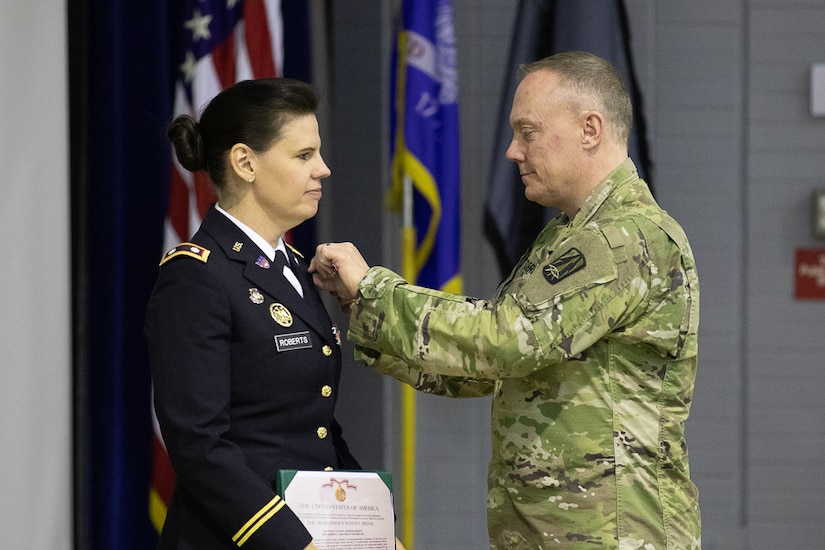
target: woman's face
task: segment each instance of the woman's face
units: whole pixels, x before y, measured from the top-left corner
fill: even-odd
[[[283,127],[281,139],[268,150],[256,155],[258,161],[251,189],[256,201],[268,217],[286,230],[293,228],[316,214],[318,209],[318,203],[322,196],[321,180],[330,176],[330,171],[320,154],[320,139],[317,120],[312,114],[295,117]]]

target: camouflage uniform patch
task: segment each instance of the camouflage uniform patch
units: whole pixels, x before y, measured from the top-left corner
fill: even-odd
[[[543,273],[548,282],[554,285],[571,275],[583,269],[586,265],[586,260],[583,254],[577,248],[571,248],[554,261],[544,266]]]

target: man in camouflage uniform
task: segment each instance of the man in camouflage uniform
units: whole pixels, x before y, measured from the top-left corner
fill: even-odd
[[[492,549],[611,548],[623,550],[700,549],[700,518],[696,488],[690,480],[684,426],[691,403],[696,370],[699,287],[692,253],[681,227],[657,205],[626,152],[632,115],[630,100],[617,74],[606,61],[586,53],[568,52],[523,67],[510,118],[515,134],[506,156],[518,164],[528,199],[563,212],[548,224],[491,300],[478,300],[407,284],[400,276],[382,267],[369,268],[351,243],[320,245],[313,263],[316,283],[336,293],[352,312],[348,337],[357,345],[356,355],[372,366],[424,392],[455,397],[492,395],[492,460],[489,468],[488,527]]]

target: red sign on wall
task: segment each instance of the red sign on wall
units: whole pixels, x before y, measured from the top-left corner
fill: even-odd
[[[795,279],[795,299],[825,299],[825,249],[796,249],[796,256]]]

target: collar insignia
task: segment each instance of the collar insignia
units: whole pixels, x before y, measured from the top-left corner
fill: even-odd
[[[304,255],[294,247],[288,243],[286,241],[285,244],[293,253],[293,254],[302,259],[304,259]]]

